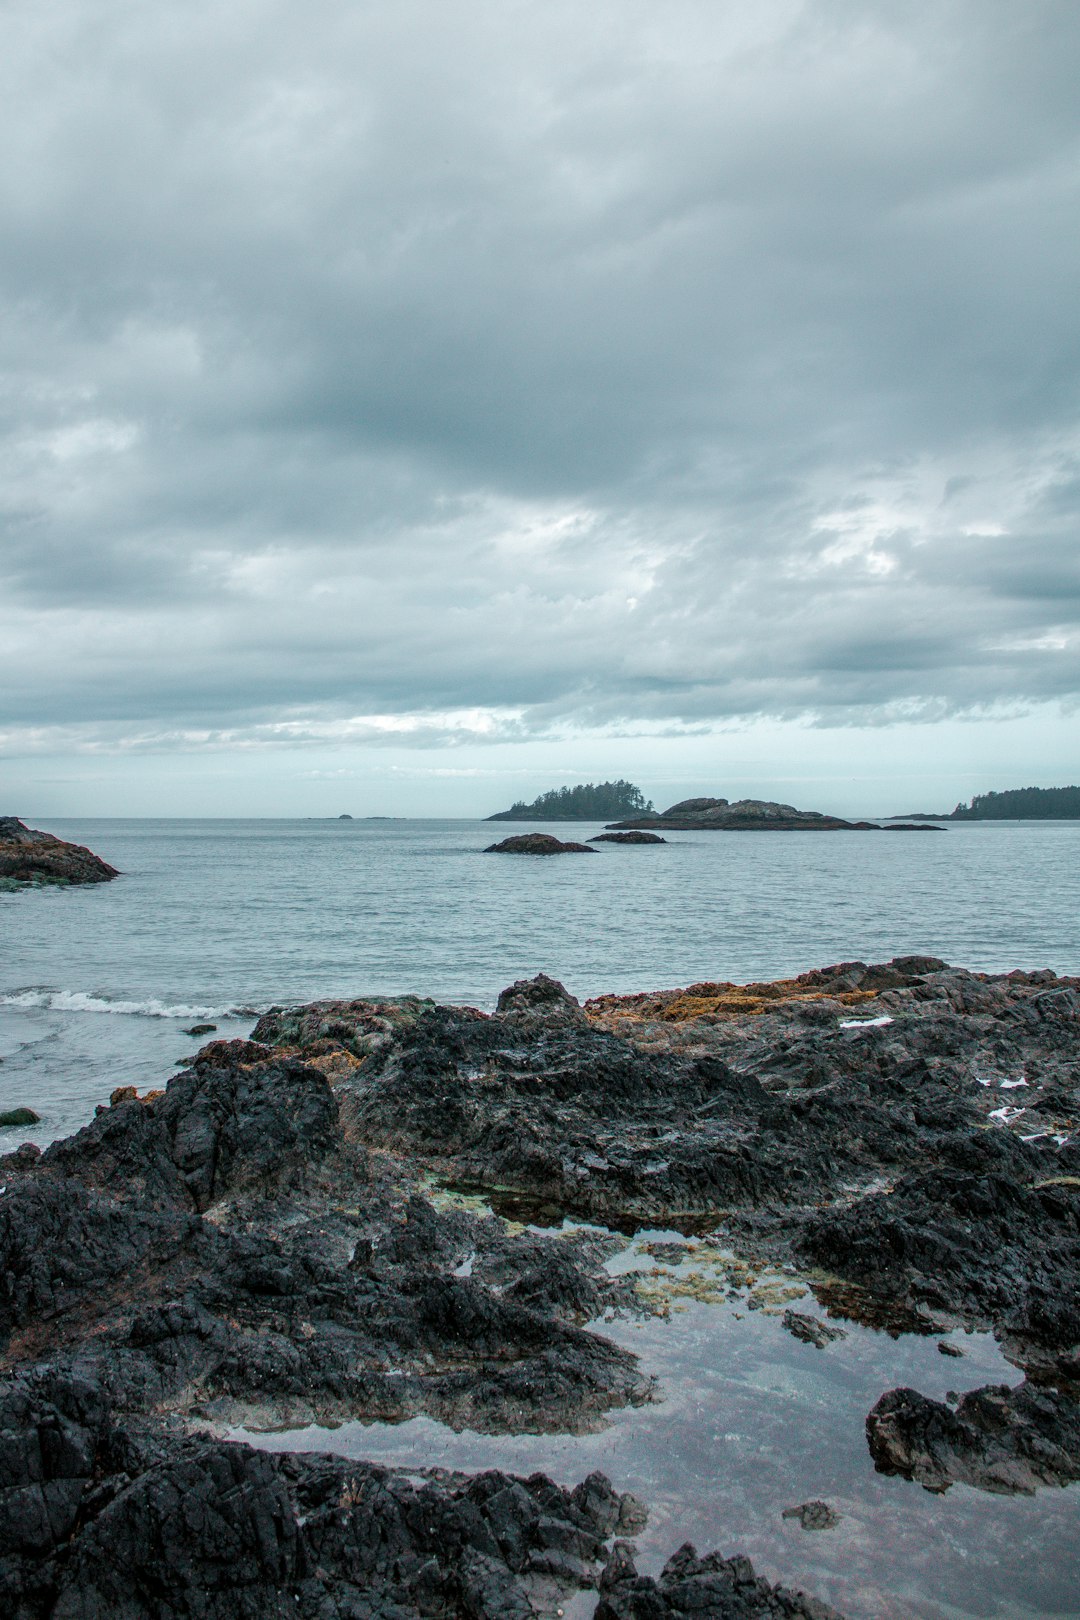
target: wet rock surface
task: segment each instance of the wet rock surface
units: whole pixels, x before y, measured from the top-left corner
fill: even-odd
[[[774,987],[704,984],[653,996],[597,998],[583,1009],[549,980],[535,1006],[503,1004],[496,1016],[433,1006],[405,1024],[357,1070],[351,1089],[358,1131],[370,1145],[420,1158],[446,1180],[544,1211],[568,1211],[619,1224],[709,1225],[776,1258],[796,1258],[833,1282],[832,1304],[925,1327],[960,1320],[996,1328],[1022,1353],[1068,1373],[1080,1338],[1080,1150],[1072,1139],[1080,1113],[1080,996],[1076,982],[1047,974],[975,975],[923,957],[882,964],[846,963]]]
[[[612,1230],[541,1228],[571,1212],[623,1231],[646,1225],[700,1234],[742,1264],[795,1267],[832,1320],[784,1306],[804,1289],[751,1292],[746,1308],[773,1310],[791,1335],[828,1353],[844,1317],[937,1335],[956,1326],[993,1329],[1029,1382],[973,1391],[949,1405],[900,1389],[875,1404],[866,1433],[876,1465],[938,1490],[955,1480],[989,1491],[1025,1491],[1077,1478],[1080,1347],[1080,983],[1045,973],[976,975],[921,956],[843,964],[770,985],[700,984],[584,1005],[545,974],[509,986],[492,1015],[410,997],[326,1001],[265,1013],[248,1040],[211,1040],[159,1093],[120,1088],[88,1127],[43,1152],[24,1148],[0,1161],[0,1489],[7,1490],[0,1609],[17,1615],[530,1614],[550,1591],[595,1584],[606,1561],[599,1615],[827,1615],[820,1603],[763,1583],[745,1561],[681,1551],[655,1579],[600,1544],[631,1529],[635,1509],[593,1478],[588,1501],[540,1480],[408,1474],[335,1459],[257,1454],[220,1433],[426,1417],[486,1433],[586,1432],[657,1393],[634,1357],[595,1328],[605,1313],[640,1310],[647,1293],[605,1266],[620,1242]],[[694,1248],[668,1237],[647,1249],[659,1266],[682,1267]],[[491,1207],[537,1223],[524,1230],[468,1200],[478,1190]]]
[[[117,870],[86,848],[63,841],[48,833],[26,827],[17,817],[0,817],[0,891],[46,886],[65,886],[106,882],[118,876]]]
[[[658,1580],[638,1575],[628,1548],[618,1545],[601,1579],[601,1601],[595,1612],[595,1620],[679,1620],[685,1616],[707,1616],[711,1620],[841,1620],[835,1610],[803,1593],[767,1583],[758,1577],[747,1558],[726,1559],[715,1553],[699,1559],[695,1548],[688,1542],[669,1560]]]
[[[104,1620],[119,1616],[190,1617],[196,1620],[337,1615],[405,1620],[422,1615],[468,1615],[483,1620],[554,1612],[559,1593],[595,1583],[606,1556],[605,1541],[637,1508],[598,1474],[565,1491],[539,1473],[523,1480],[494,1471],[466,1478],[435,1471],[427,1477],[324,1456],[274,1455],[204,1437],[182,1437],[115,1420],[100,1390],[86,1379],[40,1376],[11,1382],[0,1396],[0,1609],[15,1620],[69,1615]]]
[[[1005,1385],[989,1386],[968,1392],[954,1406],[931,1400],[911,1389],[892,1390],[882,1397],[867,1418],[867,1434],[871,1453],[880,1472],[899,1474],[937,1492],[958,1482],[1000,1494],[1031,1494],[1040,1486],[1066,1485],[1080,1478],[1080,1406],[1072,1396],[1024,1384],[1016,1389]]]

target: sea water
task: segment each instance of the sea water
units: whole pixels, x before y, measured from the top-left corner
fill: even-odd
[[[579,996],[677,986],[705,979],[748,980],[794,974],[830,962],[920,952],[983,971],[1041,967],[1080,973],[1080,822],[955,824],[940,832],[671,833],[665,846],[599,845],[593,855],[546,858],[485,855],[487,843],[538,825],[474,821],[290,820],[53,820],[47,830],[90,847],[123,873],[111,884],[0,895],[0,1106],[32,1106],[42,1117],[40,1127],[16,1135],[43,1143],[82,1125],[116,1085],[158,1086],[199,1042],[183,1030],[211,1021],[221,1036],[249,1033],[255,1012],[272,1004],[320,997],[411,993],[490,1009],[504,985],[543,969]],[[597,824],[549,824],[543,829],[580,841],[603,829]]]

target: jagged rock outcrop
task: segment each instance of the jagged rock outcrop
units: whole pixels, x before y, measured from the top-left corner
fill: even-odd
[[[998,1494],[1031,1494],[1041,1486],[1062,1486],[1080,1479],[1080,1404],[1073,1396],[1024,1384],[1014,1389],[1006,1385],[988,1386],[968,1392],[952,1406],[928,1398],[909,1388],[892,1390],[878,1401],[867,1418],[867,1437],[871,1453],[880,1472],[901,1475],[937,1492],[957,1482]]]
[[[118,871],[86,848],[63,841],[48,833],[28,828],[16,817],[0,817],[0,890],[45,886],[63,886],[106,882],[118,876]]]
[[[586,1215],[614,1225],[629,1220],[699,1224],[722,1211],[726,1234],[832,1274],[823,1295],[832,1311],[927,1330],[959,1320],[995,1328],[1026,1363],[1069,1372],[1080,1352],[1080,1153],[1072,1134],[1080,1118],[1080,983],[1047,972],[975,975],[930,957],[910,956],[879,964],[848,962],[772,985],[698,984],[681,991],[597,998],[582,1009],[557,982],[542,976],[505,991],[496,1014],[428,1005],[398,1022],[349,1081],[350,1117],[360,1139],[381,1150],[412,1156],[449,1182],[487,1191],[497,1208]],[[345,1042],[368,1027],[372,1004],[359,1002],[334,1013]],[[281,1014],[283,1039],[292,1039],[306,1016]]]
[[[593,1620],[706,1620],[842,1620],[837,1611],[803,1593],[770,1584],[757,1576],[750,1560],[744,1557],[725,1558],[716,1552],[700,1558],[692,1544],[686,1543],[666,1564],[658,1580],[638,1574],[628,1546],[619,1542],[601,1578],[601,1599]]]

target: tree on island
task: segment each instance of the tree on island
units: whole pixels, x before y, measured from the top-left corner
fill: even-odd
[[[991,792],[973,797],[969,806],[958,804],[949,819],[968,820],[999,819],[1080,819],[1080,786],[1073,785],[1059,788],[1028,788]]]
[[[530,804],[518,800],[509,810],[489,816],[487,820],[604,820],[635,815],[649,814],[653,812],[652,802],[645,799],[639,788],[625,780],[595,784],[586,784],[549,790]]]

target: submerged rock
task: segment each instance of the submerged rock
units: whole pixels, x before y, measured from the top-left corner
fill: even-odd
[[[118,871],[86,848],[66,842],[44,832],[28,828],[16,817],[0,817],[0,885],[14,889],[43,886],[65,886],[106,882],[118,876]]]

